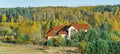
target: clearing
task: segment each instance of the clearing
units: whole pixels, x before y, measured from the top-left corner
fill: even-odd
[[[45,50],[39,49],[43,47],[37,46],[24,45],[16,44],[3,43],[1,44],[0,45],[0,54],[77,54],[73,51],[77,48],[75,47],[49,47],[49,49]]]

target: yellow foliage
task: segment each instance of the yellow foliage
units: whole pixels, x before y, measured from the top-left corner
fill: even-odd
[[[6,15],[4,14],[2,14],[2,21],[6,21],[7,19]]]
[[[87,42],[83,40],[80,42],[80,46],[82,47],[82,50],[86,50],[85,49],[87,45]]]
[[[7,40],[14,40],[14,36],[7,36]]]
[[[18,18],[17,23],[21,23],[22,21],[22,16],[20,15],[18,15]]]
[[[56,44],[58,44],[62,41],[62,37],[59,35],[56,41]]]
[[[81,20],[77,22],[80,24],[88,24],[85,20]]]
[[[119,37],[115,35],[112,35],[110,36],[112,40],[116,41],[120,41],[120,37]]]
[[[10,40],[14,40],[14,36],[2,36],[2,41]]]
[[[2,36],[2,41],[5,41],[6,39],[6,37],[4,36]]]

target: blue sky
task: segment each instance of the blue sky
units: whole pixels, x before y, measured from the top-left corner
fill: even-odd
[[[109,5],[120,4],[120,0],[0,0],[0,8],[3,7],[28,7],[31,6],[32,7],[43,6],[41,7],[46,6],[68,6],[72,7],[81,6],[89,6],[93,5],[91,6],[100,5]]]

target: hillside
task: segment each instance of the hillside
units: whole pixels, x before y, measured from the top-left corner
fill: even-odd
[[[73,7],[34,7],[27,7],[21,8],[23,7],[11,8],[0,8],[0,36],[1,38],[0,42],[6,43],[23,44],[37,45],[44,46],[55,46],[60,47],[58,46],[65,47],[76,47],[78,51],[77,51],[78,53],[89,54],[119,54],[120,50],[120,11],[120,5],[102,5],[100,6],[91,6]],[[46,39],[49,37],[45,34],[49,33],[47,31],[53,30],[52,34],[56,34],[59,36],[54,35],[54,37],[58,37],[57,38],[51,38],[50,40]],[[66,31],[66,34],[63,39],[62,37],[63,36],[59,34],[58,31]],[[54,28],[59,25],[63,25],[66,26],[64,27],[59,26],[62,28],[57,27],[57,28],[55,31]],[[68,35],[68,32],[71,32],[70,39],[70,40],[65,38],[67,37],[69,37]],[[84,25],[87,25],[87,29],[85,30],[83,30],[82,26],[84,27]],[[81,26],[77,27],[78,25],[79,24],[84,24]],[[27,49],[29,54],[29,48],[26,48],[26,51]],[[71,27],[73,26],[73,28],[69,30],[70,26]],[[69,23],[74,22],[73,25],[72,25]],[[40,53],[42,52],[37,52],[36,50],[36,53]],[[74,29],[78,29],[81,31],[76,30]],[[17,48],[13,47],[14,50]],[[75,23],[77,23],[76,25],[75,27]],[[53,35],[51,35],[52,37],[53,37]],[[4,47],[4,46],[5,45],[1,46]],[[20,47],[22,46],[17,46]],[[11,49],[10,51],[12,52]],[[22,51],[17,51],[20,52]],[[8,47],[7,49],[9,49]],[[3,50],[5,50],[4,48]],[[32,51],[34,51],[33,49]],[[67,29],[66,27],[67,26]],[[77,31],[79,32],[76,32]],[[43,48],[44,50],[44,47]]]

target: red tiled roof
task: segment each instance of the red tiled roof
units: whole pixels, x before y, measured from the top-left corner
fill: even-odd
[[[57,26],[54,28],[50,30],[48,31],[50,32],[47,32],[46,36],[58,36],[60,34],[67,34],[66,28],[67,29],[68,29],[72,26],[74,26],[79,32],[81,28],[82,29],[88,29],[89,28],[88,24],[80,24],[72,23],[68,26],[62,25]]]
[[[72,24],[68,27],[73,26],[79,31],[81,30],[79,29],[88,29],[89,28],[88,24]]]
[[[52,29],[48,32],[47,32],[46,36],[55,36],[59,35],[59,32],[61,34],[66,33],[62,31],[62,27],[63,29],[65,25],[60,25]]]

